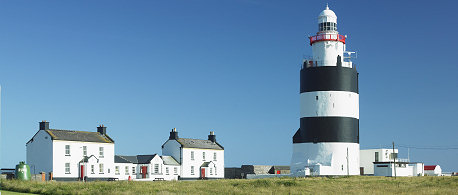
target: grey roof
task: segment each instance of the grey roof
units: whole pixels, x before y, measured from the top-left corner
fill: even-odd
[[[290,166],[281,166],[275,165],[274,164],[273,169],[278,170],[290,170]]]
[[[131,156],[115,155],[115,163],[126,163],[143,164],[149,164],[151,161],[157,154],[152,154],[154,155],[141,155]]]
[[[74,141],[91,142],[110,143],[114,143],[114,142],[108,135],[104,135],[97,132],[80,131],[68,130],[64,130],[51,129],[47,130],[44,130],[51,136],[52,140],[59,140]]]
[[[209,166],[211,162],[205,162],[200,166],[203,167],[208,167]]]
[[[196,148],[207,149],[224,150],[224,149],[221,145],[216,142],[213,142],[209,140],[194,139],[186,138],[178,138],[177,141],[181,144],[183,148]]]
[[[171,156],[161,156],[162,159],[165,165],[179,165],[179,163]]]

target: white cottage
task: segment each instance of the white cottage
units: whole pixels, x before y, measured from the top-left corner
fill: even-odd
[[[121,180],[141,180],[145,181],[160,180],[177,180],[180,172],[180,166],[174,158],[170,156],[160,156],[156,154],[151,155],[145,155],[127,156],[115,155],[115,176]]]
[[[224,147],[217,142],[213,131],[212,130],[208,136],[208,140],[181,138],[178,137],[178,133],[174,127],[170,133],[170,137],[162,146],[162,154],[164,155],[173,157],[180,165],[180,180],[195,179],[220,179],[224,178]]]
[[[84,178],[91,180],[105,180],[114,177],[114,141],[106,133],[106,127],[102,126],[97,127],[97,132],[67,130],[49,129],[49,122],[42,121],[39,126],[39,130],[26,144],[26,155],[27,162],[31,167],[32,174],[39,174],[40,172],[53,173],[53,179],[58,180],[80,180]]]
[[[424,171],[425,175],[432,176],[442,176],[442,171],[440,166],[438,165],[427,165],[425,166],[424,167]]]

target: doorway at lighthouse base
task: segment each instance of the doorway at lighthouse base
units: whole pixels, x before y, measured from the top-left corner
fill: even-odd
[[[293,151],[291,167],[291,174],[294,176],[323,176],[330,175],[328,176],[337,175],[360,175],[359,160],[359,155],[360,149],[358,143],[332,142],[320,143],[293,143]]]

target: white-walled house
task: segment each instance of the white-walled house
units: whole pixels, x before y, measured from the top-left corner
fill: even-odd
[[[438,165],[426,165],[428,166],[424,166],[424,171],[425,175],[432,176],[442,176],[442,171],[440,166]]]
[[[162,145],[162,154],[164,155],[173,157],[180,165],[180,180],[195,179],[220,179],[224,178],[224,147],[217,142],[213,131],[212,130],[208,136],[208,140],[197,139],[181,138],[178,137],[178,133],[175,128],[170,133],[169,139]]]
[[[115,172],[115,177],[121,180],[129,180],[129,176],[131,180],[141,180],[145,181],[160,180],[177,180],[180,172],[180,166],[174,158],[170,156],[160,156],[156,154],[151,155],[145,155],[127,156],[115,155],[115,170],[120,170]]]
[[[424,174],[423,170],[424,164],[419,162],[400,162],[396,161],[396,166],[394,166],[394,162],[390,161],[392,162],[374,162],[374,176],[386,176],[390,177],[395,176],[401,177],[410,176],[423,176]]]
[[[39,174],[40,172],[53,173],[53,179],[58,180],[80,180],[83,178],[90,180],[105,180],[114,176],[113,168],[114,164],[114,142],[106,133],[106,127],[102,126],[97,127],[97,132],[78,131],[68,130],[49,129],[49,122],[42,121],[39,126],[39,130],[26,144],[26,152],[27,164],[30,165],[32,174]]]
[[[370,149],[360,150],[360,169],[361,175],[374,175],[374,162],[393,162],[393,158],[397,158],[398,150],[399,149],[394,149],[394,156],[393,153],[393,149],[386,149],[381,148],[383,149]]]

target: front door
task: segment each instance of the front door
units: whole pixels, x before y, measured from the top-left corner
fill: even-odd
[[[201,168],[201,177],[203,180],[206,176],[205,175],[206,170],[205,172],[205,168]]]
[[[84,175],[85,170],[85,166],[84,165],[80,165],[80,179],[83,180],[84,180],[84,179],[85,173]]]
[[[147,166],[142,166],[141,168],[142,178],[145,179],[146,178],[147,170]]]

